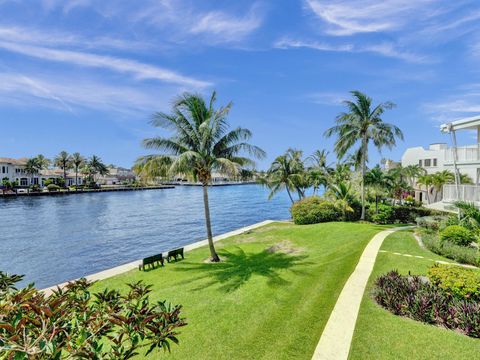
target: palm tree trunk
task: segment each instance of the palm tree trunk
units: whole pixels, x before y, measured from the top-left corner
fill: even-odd
[[[362,169],[361,190],[361,196],[362,208],[360,220],[365,220],[365,185],[364,187],[366,172],[366,145],[367,147],[365,136],[362,140]]]
[[[221,260],[220,259],[217,254],[213,243],[213,239],[211,227],[210,211],[209,206],[208,189],[208,185],[204,184],[202,185],[203,193],[204,205],[205,213],[205,217],[207,233],[208,243],[211,255],[211,261],[214,262],[218,262]]]
[[[287,193],[293,205],[294,201],[291,194],[289,189],[288,186],[286,187]]]
[[[378,214],[378,196],[376,193],[375,198],[375,204],[376,214]]]

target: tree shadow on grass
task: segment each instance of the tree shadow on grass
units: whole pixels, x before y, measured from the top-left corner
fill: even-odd
[[[224,250],[219,252],[222,261],[218,263],[185,263],[175,271],[191,271],[196,273],[200,273],[200,275],[183,282],[184,284],[207,278],[212,279],[193,290],[201,290],[214,285],[220,284],[219,290],[228,293],[237,290],[244,285],[255,275],[265,277],[269,286],[277,286],[290,284],[290,282],[282,278],[279,272],[283,270],[288,270],[296,274],[306,274],[306,272],[293,267],[309,265],[314,263],[303,261],[308,257],[305,255],[291,255],[280,252],[271,253],[265,250],[258,253],[246,253],[242,248],[236,248],[236,251],[228,251]]]

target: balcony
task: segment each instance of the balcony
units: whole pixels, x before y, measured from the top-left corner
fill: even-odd
[[[472,185],[459,185],[457,190],[457,186],[453,184],[443,185],[443,202],[450,202],[452,203],[458,201],[472,202],[476,204],[480,204],[480,186]]]
[[[457,147],[457,163],[461,164],[462,163],[471,163],[480,162],[480,145],[470,145],[468,146]],[[445,164],[454,164],[454,148],[445,149]]]

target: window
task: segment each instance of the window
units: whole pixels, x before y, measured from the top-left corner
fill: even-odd
[[[437,159],[435,159],[437,158],[433,159],[433,166],[436,167],[437,165]]]
[[[423,166],[422,161],[420,158],[419,162],[419,166],[422,167]]]
[[[2,166],[2,173],[5,174],[6,172],[6,167],[4,166]]]
[[[426,167],[430,167],[431,165],[431,159],[425,159],[424,162],[424,166]]]
[[[28,179],[26,178],[21,178],[20,183],[21,186],[27,186],[28,184]]]

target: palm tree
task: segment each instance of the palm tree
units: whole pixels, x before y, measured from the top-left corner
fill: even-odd
[[[220,260],[214,248],[209,205],[208,189],[213,171],[236,175],[242,166],[254,166],[254,161],[240,153],[245,153],[255,157],[265,157],[265,152],[259,148],[248,143],[252,133],[247,129],[239,127],[230,131],[227,119],[232,103],[228,103],[225,107],[215,108],[216,92],[213,92],[208,102],[197,94],[185,93],[174,102],[171,114],[161,112],[155,113],[152,122],[153,126],[162,128],[174,132],[171,137],[157,137],[145,139],[142,144],[148,149],[155,149],[162,153],[157,157],[170,159],[169,173],[173,175],[181,173],[191,175],[202,184],[206,227],[208,240],[211,256],[211,261],[216,262]]]
[[[38,158],[34,157],[35,158],[29,158],[26,163],[24,169],[27,174],[30,175],[30,183],[33,184],[33,177],[34,175],[39,173],[42,168],[41,164],[39,163]]]
[[[294,201],[292,195],[292,191],[297,191],[300,198],[299,184],[303,181],[302,177],[304,177],[304,170],[303,163],[299,160],[298,151],[289,148],[286,153],[277,157],[272,163],[267,173],[266,180],[266,184],[270,189],[269,199],[271,199],[275,194],[284,189],[285,189],[293,205]]]
[[[42,170],[48,168],[51,162],[52,161],[44,156],[45,155],[39,154],[36,158]]]
[[[379,199],[380,195],[390,188],[392,184],[392,180],[390,176],[383,171],[378,164],[366,173],[365,178],[365,186],[372,188],[375,194],[375,205],[376,213],[378,213],[378,207]]]
[[[431,192],[431,188],[433,184],[433,182],[432,175],[426,174],[418,177],[417,182],[417,184],[421,186],[425,186],[426,191],[427,195],[427,204],[430,204],[431,200],[430,196]]]
[[[133,171],[141,178],[146,181],[155,181],[159,178],[163,178],[167,177],[169,168],[172,162],[170,158],[161,157],[155,156],[144,156],[137,159],[133,167]]]
[[[66,184],[66,177],[67,177],[66,173],[68,169],[71,169],[71,159],[69,155],[66,151],[61,151],[54,159],[54,165],[63,170],[63,174],[64,184]]]
[[[354,193],[353,195],[352,187],[351,183],[341,182],[337,184],[330,184],[328,190],[327,197],[333,200],[342,210],[343,216],[345,220],[347,217],[347,212],[354,212],[354,210],[351,206],[355,198]]]
[[[95,155],[93,155],[90,159],[87,164],[91,174],[93,177],[93,181],[96,182],[95,174],[99,174],[103,176],[108,175],[109,171],[108,167],[102,162],[101,158]]]
[[[325,136],[329,137],[336,133],[338,135],[334,149],[338,157],[342,158],[358,144],[358,148],[354,149],[354,155],[361,168],[361,197],[362,205],[361,220],[365,220],[365,184],[366,164],[368,160],[368,147],[370,140],[379,151],[384,147],[391,148],[396,145],[396,138],[403,139],[403,133],[398,127],[392,124],[386,123],[381,118],[385,111],[392,108],[394,104],[390,102],[381,103],[372,109],[372,99],[366,95],[358,91],[351,92],[356,101],[344,101],[349,111],[340,114],[336,119],[336,125],[325,132]]]
[[[446,184],[451,184],[455,182],[455,176],[452,171],[444,170],[440,172],[437,172],[431,175],[432,180],[432,184],[434,188],[435,192],[434,200],[438,202],[439,194],[441,199],[443,187]]]
[[[75,172],[75,185],[78,186],[78,173],[80,168],[84,165],[85,161],[85,159],[80,153],[76,152],[71,156],[71,165],[72,165]]]
[[[313,195],[316,195],[320,187],[320,186],[324,186],[326,188],[328,184],[327,176],[324,172],[319,169],[315,168],[312,168],[308,170],[307,174],[308,180],[308,184],[312,186],[313,190]]]
[[[415,180],[419,178],[421,176],[426,174],[426,170],[417,164],[413,165],[409,165],[402,168],[403,167],[398,168],[402,171],[402,173],[405,177],[410,187],[413,187],[415,184]]]

